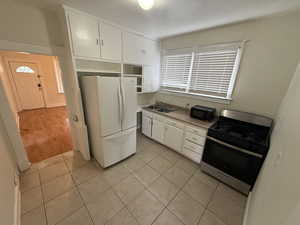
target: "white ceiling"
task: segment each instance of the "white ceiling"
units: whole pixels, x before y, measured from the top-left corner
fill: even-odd
[[[135,30],[153,38],[160,38],[177,34],[206,28],[230,23],[245,20],[291,9],[300,8],[300,0],[155,0],[154,8],[146,12],[140,8],[136,0],[30,0],[48,7],[57,6],[60,2],[69,6],[86,12],[121,25]]]

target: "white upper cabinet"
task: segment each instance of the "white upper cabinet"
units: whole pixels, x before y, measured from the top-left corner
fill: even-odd
[[[99,38],[98,21],[92,17],[91,17],[77,13],[71,12],[69,14],[69,19],[70,29],[72,40],[73,54],[78,57],[100,58],[100,47]]]
[[[121,61],[122,49],[122,33],[120,29],[111,25],[104,23],[100,23],[100,27],[101,53],[101,58],[109,60],[112,60]]]
[[[158,91],[160,85],[159,80],[159,72],[158,67],[155,63],[154,65],[147,65],[143,66],[143,85],[142,89],[144,93],[147,93],[154,92]]]
[[[138,64],[142,64],[142,58],[141,60],[142,53],[141,51],[142,39],[141,37],[131,33],[125,32],[123,32],[123,61],[126,63]]]
[[[157,42],[148,39],[138,35],[131,33],[127,32],[123,32],[123,61],[126,63],[136,64],[151,65],[158,62],[159,56],[159,50],[157,46]]]

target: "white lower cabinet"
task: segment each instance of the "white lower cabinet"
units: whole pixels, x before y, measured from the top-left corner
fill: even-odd
[[[198,163],[200,163],[202,155],[203,154],[199,154],[184,147],[182,152],[183,154],[184,155],[188,158]]]
[[[152,138],[157,141],[163,144],[164,142],[165,125],[164,122],[158,121],[160,120],[153,119],[152,124]]]
[[[165,131],[164,144],[172,149],[173,149],[178,152],[181,152],[182,148],[182,144],[184,135],[184,131],[182,129],[166,124],[165,127]]]
[[[155,113],[151,113],[143,110],[143,116],[142,131],[146,136],[150,137],[155,140],[184,155],[195,162],[200,163],[206,139],[207,129],[198,127],[192,127],[176,120],[170,119],[166,117],[159,115]]]
[[[142,133],[147,136],[151,138],[152,136],[152,118],[149,117],[143,114],[142,117]]]

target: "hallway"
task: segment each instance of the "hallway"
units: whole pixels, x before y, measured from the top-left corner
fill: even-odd
[[[38,162],[59,154],[72,150],[73,146],[71,137],[69,124],[66,107],[56,107],[54,108],[45,108],[32,110],[28,110],[20,112],[19,115],[20,130],[23,141],[29,160],[33,163]]]

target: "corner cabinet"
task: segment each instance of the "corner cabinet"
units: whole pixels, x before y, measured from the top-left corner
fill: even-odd
[[[158,91],[160,86],[159,73],[159,69],[157,65],[155,64],[153,65],[147,65],[143,66],[143,75],[142,73],[143,78],[142,91],[144,93],[149,93]]]
[[[136,64],[147,65],[151,65],[159,63],[159,47],[156,41],[153,41],[149,39],[143,37],[129,32],[123,32],[123,60],[125,63]]]

